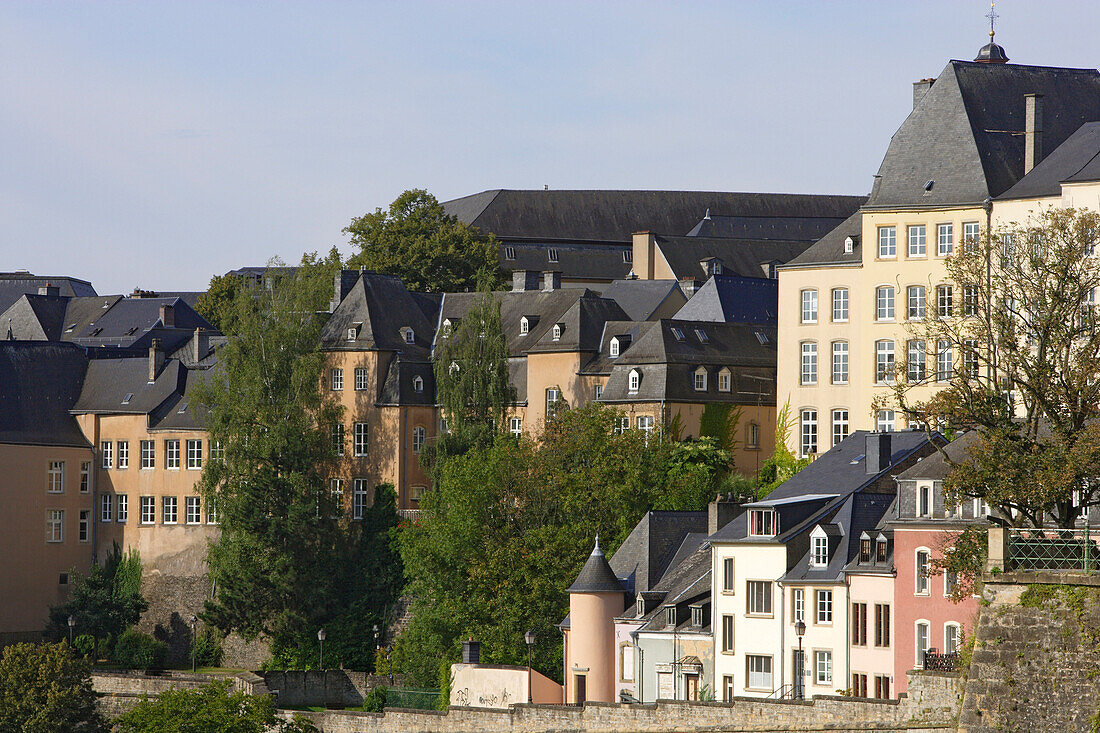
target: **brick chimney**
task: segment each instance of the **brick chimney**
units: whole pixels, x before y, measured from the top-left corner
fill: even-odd
[[[512,292],[534,291],[539,289],[539,274],[537,271],[520,269],[512,271],[513,283]]]
[[[206,356],[209,351],[209,333],[205,330],[201,328],[196,328],[192,342],[193,349],[192,358],[193,362],[199,362]]]
[[[708,534],[712,535],[741,514],[742,508],[739,502],[729,500],[728,496],[719,495],[708,504]]]
[[[148,355],[148,382],[153,383],[163,368],[165,360],[165,356],[160,339],[154,338],[151,342]]]
[[[913,83],[913,109],[915,110],[919,103],[935,82],[935,78],[927,78]]]
[[[551,291],[561,289],[561,272],[559,271],[548,270],[543,272],[543,291]]]
[[[160,320],[164,328],[175,328],[174,313],[174,306],[171,304],[164,304],[160,306]]]
[[[867,475],[877,474],[889,467],[891,463],[892,450],[891,443],[891,434],[887,432],[873,432],[867,434],[865,461]]]
[[[1043,94],[1025,94],[1025,141],[1024,174],[1030,172],[1043,158],[1042,138],[1043,132]]]

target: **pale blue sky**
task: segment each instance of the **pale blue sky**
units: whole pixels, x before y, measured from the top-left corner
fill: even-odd
[[[341,230],[354,215],[386,205],[405,188],[426,187],[442,200],[492,188],[637,188],[866,193],[891,135],[911,107],[911,81],[938,74],[950,58],[971,59],[986,39],[988,4],[981,0],[817,2],[392,2],[386,3],[0,2],[0,268],[89,278],[101,293],[204,288],[211,274],[345,243]],[[1081,67],[1100,66],[1095,40],[1100,2],[999,2],[998,39],[1014,62]]]

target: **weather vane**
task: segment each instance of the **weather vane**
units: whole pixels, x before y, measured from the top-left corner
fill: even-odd
[[[989,18],[990,22],[990,27],[989,34],[991,42],[994,36],[994,23],[997,18],[1000,17],[995,11],[995,1],[991,1],[990,5],[991,9],[989,13],[985,17]]]

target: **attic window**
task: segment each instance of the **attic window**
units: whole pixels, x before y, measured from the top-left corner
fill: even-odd
[[[451,376],[460,372],[460,368],[456,361],[452,361],[448,368],[448,371]]]
[[[721,392],[731,392],[732,374],[728,367],[724,367],[719,371],[718,380],[718,390]]]
[[[177,412],[179,414],[185,414],[188,406],[188,403],[182,403]]]
[[[515,260],[515,252],[514,247],[510,246],[505,246],[505,260]]]
[[[694,375],[693,384],[695,391],[707,391],[707,370],[701,366],[695,371]]]
[[[870,563],[872,559],[872,542],[869,536],[864,533],[861,537],[860,542],[860,556],[859,561],[862,563]]]
[[[527,317],[525,316],[520,319],[520,334],[528,334],[530,329],[530,323]]]
[[[854,242],[853,237],[849,236],[844,239],[844,252],[848,254],[853,253],[854,249]]]
[[[103,308],[103,309],[107,309],[110,307],[110,303],[109,301],[104,301]]]
[[[715,261],[712,267],[712,275],[722,275],[722,266],[721,262]]]
[[[451,334],[453,325],[451,319],[444,319],[442,326],[442,338],[448,338]]]
[[[422,393],[424,388],[424,381],[422,377],[418,375],[414,377],[413,382],[413,386],[414,392],[418,393]]]
[[[635,393],[639,390],[640,384],[640,371],[634,368],[629,374],[628,388],[630,393]]]
[[[754,334],[761,345],[765,345],[769,343],[769,338],[764,332],[760,331],[754,331]]]
[[[821,535],[812,538],[812,547],[811,566],[820,568],[828,565],[828,540],[827,536]]]
[[[632,263],[633,259],[632,254],[632,250],[623,250],[623,263]]]
[[[756,537],[771,537],[776,535],[777,531],[777,523],[774,510],[770,509],[752,509],[749,513],[749,535]]]
[[[705,344],[709,343],[709,338],[707,334],[701,329],[695,329],[695,334],[701,343]]]
[[[887,560],[888,551],[887,546],[887,541],[885,537],[880,536],[876,542],[876,548],[875,563],[885,563]]]
[[[645,613],[645,603],[643,597],[639,596],[636,602],[636,617],[641,618]]]
[[[613,337],[610,342],[609,349],[609,353],[611,357],[618,357],[620,354],[620,343],[618,337]]]
[[[691,606],[691,625],[696,628],[701,628],[703,625],[703,610],[702,606]]]
[[[354,341],[358,339],[359,325],[354,325],[349,327],[347,331],[347,341]]]
[[[121,403],[121,404],[125,405],[130,403],[133,398],[133,393],[126,393]]]
[[[554,263],[558,262],[558,250],[554,248],[549,248],[547,252],[548,254],[548,261]]]
[[[557,341],[560,339],[562,331],[562,323],[557,323],[553,326],[552,335],[552,340]]]
[[[404,339],[405,343],[409,344],[413,344],[415,340],[415,333],[412,328],[407,328],[404,332]]]
[[[677,341],[684,341],[685,337],[683,332],[680,328],[676,327],[671,327],[670,331]]]
[[[134,327],[129,328],[126,333],[127,336],[131,335],[137,331],[138,330],[136,326],[132,326]]]
[[[677,618],[676,608],[673,604],[665,607],[665,625],[669,627],[675,627]]]

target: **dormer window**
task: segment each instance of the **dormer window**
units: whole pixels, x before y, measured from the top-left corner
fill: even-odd
[[[691,608],[691,625],[696,628],[701,628],[703,625],[703,607],[700,605],[693,605]]]
[[[724,367],[719,371],[718,378],[718,390],[721,392],[731,392],[732,376],[731,372],[728,368]]]
[[[668,627],[676,627],[677,617],[676,608],[673,604],[665,607],[665,625]]]
[[[613,337],[610,342],[609,348],[609,352],[611,357],[618,357],[620,354],[620,342],[618,337]]]
[[[353,341],[357,340],[361,324],[356,323],[349,327],[347,331],[347,341]]]
[[[639,390],[640,384],[640,379],[641,375],[639,370],[634,369],[629,373],[628,384],[629,393],[635,393]]]
[[[560,340],[562,332],[562,323],[557,323],[553,326],[552,333],[552,340],[556,341]]]
[[[870,563],[872,560],[872,542],[870,537],[866,533],[862,533],[860,540],[860,563]]]
[[[448,373],[452,376],[460,372],[460,368],[456,361],[452,361],[448,368]]]
[[[525,316],[520,318],[520,334],[528,334],[530,329],[530,320]]]
[[[188,406],[188,403],[182,403],[180,407],[178,409],[178,414],[185,414]]]
[[[749,535],[755,537],[774,537],[777,533],[777,518],[773,509],[752,509],[749,513]]]
[[[875,563],[886,563],[888,555],[887,539],[883,536],[880,535],[877,539],[876,545]]]
[[[847,236],[844,241],[844,251],[846,254],[850,254],[854,252],[854,240],[851,236]]]
[[[413,344],[415,340],[415,334],[414,330],[410,328],[406,328],[404,331],[404,340],[406,344]]]
[[[515,252],[514,247],[510,246],[505,246],[505,260],[515,260]]]
[[[453,328],[453,322],[449,319],[444,319],[442,323],[442,337],[447,338],[451,335]]]
[[[644,616],[645,612],[645,603],[643,598],[640,595],[636,600],[636,617],[640,618]]]
[[[552,263],[558,263],[558,250],[554,248],[548,248],[548,261]]]
[[[699,367],[694,374],[694,387],[695,391],[707,391],[707,370],[703,367]]]
[[[812,537],[811,542],[811,567],[822,568],[828,566],[828,538],[823,532]]]
[[[418,393],[422,393],[424,389],[424,381],[422,377],[418,375],[414,377],[413,382],[413,386],[414,392]]]
[[[723,270],[721,262],[715,261],[713,265],[712,271],[713,275],[721,275]]]
[[[709,343],[709,338],[707,334],[701,329],[696,328],[694,332],[696,336],[701,343],[705,344]]]
[[[761,345],[765,345],[769,343],[769,339],[766,333],[756,330],[754,334]]]
[[[677,341],[684,341],[685,337],[683,332],[680,328],[676,327],[671,327],[670,330],[672,334]]]

